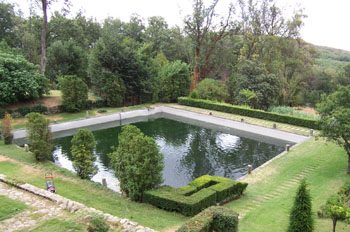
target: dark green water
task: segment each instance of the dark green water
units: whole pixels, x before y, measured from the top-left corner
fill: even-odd
[[[247,165],[250,164],[255,168],[282,152],[285,148],[279,144],[271,144],[233,135],[180,122],[168,119],[161,118],[150,121],[134,123],[137,127],[141,129],[145,135],[152,137],[160,147],[160,151],[164,154],[164,159],[165,167],[163,171],[164,184],[176,187],[182,186],[193,180],[205,174],[221,176],[236,179],[247,173]],[[97,159],[96,163],[101,171],[92,179],[99,182],[101,178],[106,178],[113,182],[114,180],[110,179],[113,175],[107,154],[111,152],[111,146],[118,146],[117,138],[121,128],[119,127],[93,131],[96,141],[95,154],[97,155]],[[53,155],[56,163],[64,167],[72,170],[71,161],[72,159],[70,151],[72,136],[54,139],[54,148]]]

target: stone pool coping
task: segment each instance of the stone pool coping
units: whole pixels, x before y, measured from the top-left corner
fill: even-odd
[[[216,116],[193,112],[181,109],[174,108],[167,106],[156,106],[156,107],[116,113],[106,115],[87,118],[64,122],[50,125],[50,127],[53,133],[61,132],[69,130],[82,128],[95,125],[127,119],[139,117],[153,116],[154,115],[164,113],[170,115],[181,117],[185,119],[190,119],[210,124],[233,129],[245,133],[261,135],[275,139],[287,141],[298,144],[303,142],[311,137],[279,130],[237,121]],[[19,129],[14,131],[13,129],[14,139],[21,139],[26,137],[26,129]]]

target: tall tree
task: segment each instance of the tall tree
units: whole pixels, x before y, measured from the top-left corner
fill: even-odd
[[[320,136],[327,138],[328,141],[332,141],[343,147],[346,152],[348,157],[347,166],[347,174],[350,175],[350,120],[349,122],[350,114],[350,85],[345,87],[340,87],[339,90],[330,95],[319,104],[317,106],[317,110],[322,118],[319,121],[321,127],[321,131]]]
[[[51,4],[52,6],[52,4],[58,0],[42,0],[40,1],[41,5],[41,8],[43,15],[42,31],[41,36],[41,54],[40,69],[40,73],[43,74],[45,73],[46,63],[46,49],[47,31],[48,17],[47,10]],[[63,0],[65,5],[69,7],[70,0]],[[35,0],[38,1],[40,0]]]
[[[226,18],[221,18],[217,24],[217,16],[215,9],[219,0],[214,0],[210,6],[206,7],[203,0],[194,0],[192,15],[187,16],[184,21],[185,25],[185,32],[192,40],[194,47],[194,53],[193,66],[194,72],[192,89],[196,88],[198,82],[214,69],[211,63],[211,58],[218,42],[226,36],[236,27],[232,21],[232,17],[234,8],[232,4],[230,5],[228,14]]]

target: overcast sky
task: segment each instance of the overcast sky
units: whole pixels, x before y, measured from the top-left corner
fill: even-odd
[[[350,0],[277,0],[277,3],[288,12],[290,13],[294,7],[298,4],[305,9],[304,11],[308,18],[304,19],[304,26],[301,32],[301,37],[306,41],[314,44],[338,48],[350,51],[350,32],[349,28],[350,18]],[[128,21],[132,13],[137,13],[146,20],[149,16],[163,16],[170,25],[182,25],[182,18],[186,15],[191,13],[192,0],[71,0],[73,6],[71,10],[75,14],[79,9],[83,9],[84,15],[93,17],[102,22],[104,18],[109,16],[121,19],[123,21]],[[28,16],[29,0],[7,0],[10,2],[17,3],[23,12]],[[230,0],[219,0],[218,12],[224,13]],[[55,3],[55,9],[59,9],[59,3]],[[63,3],[63,0],[58,1]],[[204,2],[211,2],[210,0]]]

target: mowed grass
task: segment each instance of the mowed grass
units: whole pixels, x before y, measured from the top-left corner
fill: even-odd
[[[311,193],[315,223],[315,231],[322,232],[331,231],[332,223],[330,219],[319,219],[316,214],[321,205],[325,203],[329,196],[335,193],[346,181],[350,181],[350,176],[346,175],[347,158],[344,150],[332,143],[327,143],[321,139],[317,140],[311,139],[292,149],[289,153],[273,161],[263,168],[244,178],[249,184],[246,192],[241,199],[231,202],[225,205],[241,213],[246,212],[245,216],[239,221],[239,232],[245,232],[286,231],[289,221],[289,215],[300,179],[300,174],[304,174]],[[0,159],[0,172],[19,181],[27,182],[41,188],[45,188],[44,176],[46,171],[53,170],[58,194],[122,218],[126,218],[157,230],[166,231],[170,228],[175,228],[185,222],[188,218],[176,213],[167,212],[156,208],[151,205],[133,202],[93,182],[81,180],[72,173],[60,168],[49,162],[37,164],[32,155],[13,145],[6,146],[0,141],[0,153],[19,161]],[[343,232],[350,231],[350,226],[341,222],[337,226],[337,232]]]
[[[49,231],[60,232],[65,232],[69,231],[72,232],[85,231],[83,227],[80,225],[72,221],[67,221],[56,219],[48,219],[50,220],[46,220],[40,224],[40,225],[35,228],[31,230],[28,231],[33,232],[45,232]],[[29,230],[24,230],[27,231]]]
[[[0,224],[1,222],[1,221],[12,217],[13,216],[21,212],[27,208],[27,206],[23,203],[19,201],[13,200],[5,196],[0,195]]]
[[[70,199],[84,204],[90,207],[92,207],[122,218],[127,218],[140,224],[158,230],[164,230],[169,227],[180,225],[188,219],[188,218],[176,213],[164,211],[148,204],[134,202],[106,188],[99,184],[86,180],[82,180],[66,170],[58,167],[52,163],[48,162],[37,164],[31,153],[22,151],[24,150],[13,145],[4,146],[3,141],[0,141],[0,153],[19,161],[9,160],[0,157],[0,173],[5,175],[19,182],[25,182],[31,184],[40,188],[45,189],[45,174],[48,170],[53,173],[55,186],[58,194]]]
[[[317,212],[326,201],[330,195],[335,194],[338,190],[346,181],[350,181],[350,176],[346,174],[347,157],[344,151],[333,143],[326,143],[322,140],[311,139],[291,150],[288,154],[273,161],[268,165],[257,172],[247,177],[242,180],[249,183],[246,193],[240,200],[230,202],[226,205],[240,213],[247,212],[245,216],[239,221],[239,231],[244,232],[259,231],[263,232],[280,231],[286,231],[288,227],[290,211],[293,205],[295,195],[301,178],[300,174],[303,174],[308,184],[312,198],[313,214],[315,221],[315,231],[320,232],[327,232],[332,230],[332,221],[329,219],[321,219],[317,217]],[[350,226],[344,223],[340,223],[336,226],[338,232],[350,231]]]

